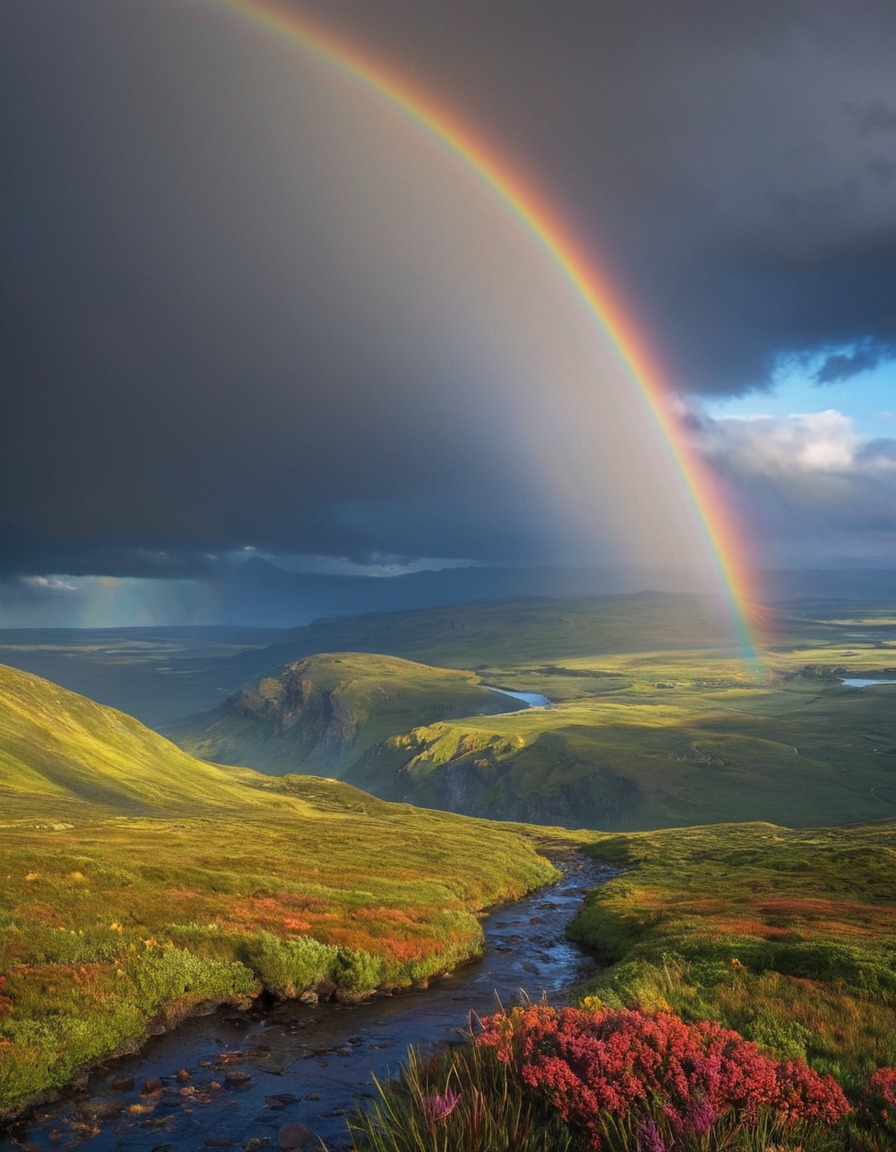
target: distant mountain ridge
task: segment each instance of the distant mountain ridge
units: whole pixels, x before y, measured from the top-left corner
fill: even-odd
[[[261,627],[286,627],[303,625],[320,618],[443,606],[469,602],[548,596],[562,598],[633,592],[641,590],[694,591],[693,582],[686,573],[649,571],[644,569],[535,567],[515,568],[456,567],[389,577],[290,572],[255,556],[240,566],[218,588],[217,623]]]

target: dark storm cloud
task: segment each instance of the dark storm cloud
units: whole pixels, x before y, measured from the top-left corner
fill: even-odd
[[[0,12],[0,106],[3,418],[0,427],[0,541],[3,573],[206,574],[230,550],[251,544],[268,551],[366,557],[376,552],[499,560],[543,559],[527,513],[540,493],[487,399],[493,375],[458,355],[459,335],[445,326],[447,277],[475,282],[476,267],[451,269],[425,217],[386,208],[422,186],[417,177],[404,187],[400,143],[376,136],[322,69],[297,69],[294,55],[207,3],[166,0],[7,0]],[[699,396],[770,386],[778,358],[828,351],[817,382],[847,379],[896,348],[896,220],[891,195],[896,162],[896,10],[891,3],[772,2],[449,0],[318,0],[302,6],[391,63],[476,127],[536,182],[603,262],[679,389]]]
[[[896,133],[896,108],[885,103],[880,99],[872,99],[859,103],[848,101],[843,106],[844,113],[854,121],[856,132],[863,137],[873,136],[881,132],[887,134]]]
[[[896,271],[896,217],[887,183],[896,160],[894,50],[896,43],[896,8],[883,2],[703,2],[479,3],[369,5],[338,0],[314,5],[397,60],[410,59],[418,75],[535,172],[605,260],[680,388],[700,393],[733,393],[769,385],[778,356],[864,341],[892,345],[896,336],[896,313],[887,305]]]
[[[869,341],[864,341],[848,352],[832,353],[826,356],[821,366],[813,375],[817,384],[834,383],[849,379],[862,372],[873,370],[883,361],[893,358],[896,351],[896,346],[883,344],[875,344]]]
[[[4,418],[0,427],[0,519],[4,571],[165,575],[206,574],[222,552],[249,543],[271,551],[308,551],[362,559],[372,552],[522,558],[526,535],[514,511],[527,486],[481,416],[482,375],[464,374],[441,318],[443,286],[419,290],[427,270],[425,246],[392,271],[382,252],[411,243],[355,182],[369,177],[373,198],[390,177],[397,197],[406,193],[389,157],[365,156],[367,123],[336,107],[332,95],[297,75],[294,58],[226,34],[223,25],[184,5],[119,5],[81,0],[71,5],[8,6],[3,52],[5,155],[3,346]]]

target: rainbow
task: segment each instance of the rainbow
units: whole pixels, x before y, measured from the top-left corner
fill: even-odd
[[[632,382],[634,395],[647,424],[653,428],[672,475],[678,478],[680,495],[699,531],[707,561],[725,598],[745,658],[756,661],[758,624],[751,607],[754,576],[745,556],[742,535],[705,465],[688,446],[684,431],[669,401],[669,392],[662,373],[628,309],[539,191],[469,127],[420,89],[375,58],[341,38],[310,17],[273,0],[205,0],[209,6],[284,39],[351,77],[354,81],[394,107],[454,154],[524,227],[558,269],[627,378]]]

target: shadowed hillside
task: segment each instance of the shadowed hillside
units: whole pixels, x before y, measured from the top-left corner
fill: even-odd
[[[443,722],[399,734],[369,752],[349,774],[351,781],[388,798],[502,819],[540,821],[605,829],[644,829],[738,820],[770,820],[796,826],[884,817],[896,811],[893,765],[896,760],[896,718],[887,701],[892,686],[858,690],[842,686],[836,677],[799,676],[776,685],[714,684],[687,678],[681,665],[674,681],[667,666],[660,682],[639,675],[606,682],[605,691],[547,709],[535,709],[498,717]]]

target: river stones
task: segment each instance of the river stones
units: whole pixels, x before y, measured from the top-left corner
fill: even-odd
[[[281,1093],[265,1097],[265,1104],[267,1108],[275,1110],[281,1110],[290,1105],[298,1102],[298,1097],[291,1093]]]
[[[97,1099],[82,1104],[79,1109],[82,1116],[93,1122],[100,1122],[118,1117],[125,1111],[125,1105],[121,1100],[113,1099]]]
[[[294,1121],[283,1124],[280,1128],[278,1134],[278,1146],[286,1152],[320,1152],[321,1142],[316,1133],[306,1125],[300,1122]]]
[[[252,1079],[251,1073],[238,1068],[231,1068],[226,1071],[224,1078],[224,1084],[225,1088],[240,1090],[248,1087]]]

